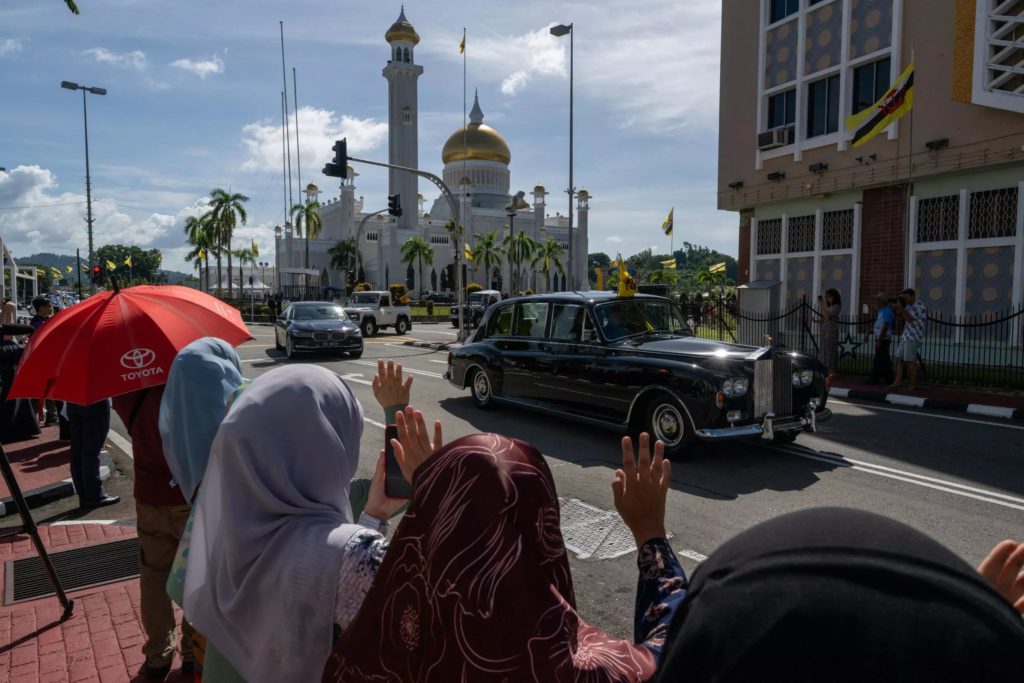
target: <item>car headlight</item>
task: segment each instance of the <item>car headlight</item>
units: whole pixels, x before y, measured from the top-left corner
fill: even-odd
[[[806,370],[794,371],[792,374],[792,383],[794,387],[804,387],[808,386],[812,383],[814,375],[813,371],[805,369]]]
[[[743,377],[728,378],[723,384],[722,391],[728,397],[739,397],[744,395],[748,389],[748,380]]]

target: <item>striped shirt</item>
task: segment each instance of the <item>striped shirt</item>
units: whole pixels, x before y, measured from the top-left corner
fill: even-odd
[[[913,341],[920,342],[924,340],[925,334],[925,323],[927,319],[927,309],[921,301],[917,300],[905,309],[906,314],[910,316],[911,320],[905,320],[903,331],[901,338],[902,341]]]

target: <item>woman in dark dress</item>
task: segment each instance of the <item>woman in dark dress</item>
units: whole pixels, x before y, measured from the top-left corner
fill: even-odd
[[[24,348],[15,341],[0,341],[0,443],[7,444],[25,440],[39,434],[40,430],[31,401],[24,399],[6,400],[14,379],[16,369]]]
[[[841,297],[837,289],[831,288],[826,291],[823,303],[821,307],[821,317],[815,321],[821,324],[819,359],[828,369],[829,376],[834,377],[837,371],[838,363],[839,326],[838,321],[841,309]]]

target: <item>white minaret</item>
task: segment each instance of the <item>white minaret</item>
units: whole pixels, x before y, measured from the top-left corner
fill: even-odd
[[[418,168],[418,100],[417,81],[424,69],[414,62],[414,50],[420,39],[414,28],[405,16],[403,6],[400,16],[384,36],[390,47],[390,58],[382,73],[389,83],[389,163],[412,168]],[[418,178],[411,173],[389,170],[389,195],[399,195],[403,213],[396,223],[399,230],[413,230],[417,225]]]

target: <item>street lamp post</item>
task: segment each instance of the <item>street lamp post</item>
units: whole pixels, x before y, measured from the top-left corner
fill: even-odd
[[[509,287],[510,295],[517,291],[516,288],[518,274],[513,269],[518,270],[519,262],[520,250],[515,241],[514,220],[516,214],[518,210],[529,208],[529,204],[524,200],[525,194],[523,191],[519,191],[512,198],[511,202],[505,207],[506,213],[510,222],[509,251],[510,273]]]
[[[570,87],[569,110],[569,186],[567,192],[569,196],[568,221],[569,267],[569,290],[575,290],[574,252],[575,250],[573,230],[573,207],[575,190],[573,183],[573,164],[574,146],[573,142],[574,122],[573,110],[574,96],[573,80],[574,76],[574,23],[566,25],[559,25],[551,27],[550,32],[553,36],[562,37],[568,34],[570,38]]]
[[[81,90],[83,95],[83,113],[85,148],[86,178],[87,211],[88,251],[88,260],[90,271],[94,263],[93,222],[91,192],[91,181],[89,155],[86,93],[103,96],[107,94],[107,90],[99,87],[88,87],[67,81],[61,81],[61,87],[70,90]],[[97,290],[96,282],[92,282],[90,286],[90,293],[95,294]]]

